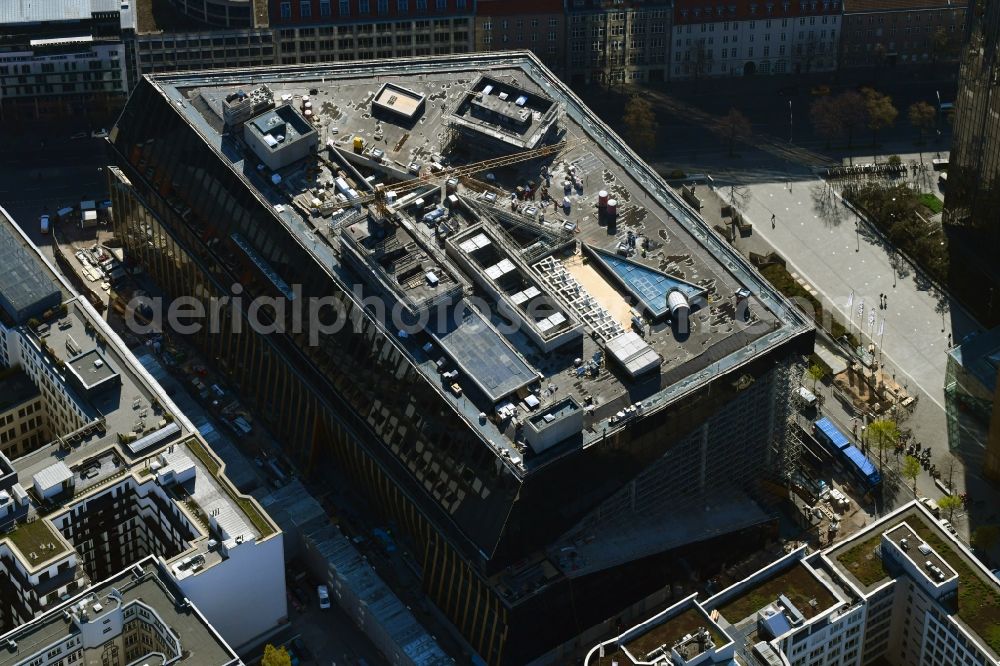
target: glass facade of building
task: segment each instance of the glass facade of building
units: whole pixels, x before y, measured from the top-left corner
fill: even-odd
[[[522,663],[587,627],[592,618],[574,617],[573,596],[600,591],[607,604],[586,612],[614,613],[648,592],[648,586],[610,585],[637,567],[634,562],[582,581],[551,585],[545,590],[515,601],[497,581],[508,568],[540,552],[606,502],[619,503],[618,493],[668,452],[674,464],[660,466],[657,501],[667,502],[724,485],[752,486],[766,465],[770,447],[783,436],[782,396],[787,389],[787,367],[808,341],[796,337],[694,391],[632,427],[610,433],[599,442],[526,473],[510,467],[484,440],[484,434],[452,404],[410,351],[361,305],[365,292],[338,267],[324,266],[290,231],[263,198],[234,167],[225,138],[220,155],[149,80],[140,82],[111,136],[119,167],[109,172],[116,235],[123,241],[127,263],[141,265],[169,297],[194,297],[212,312],[211,299],[240,296],[240,307],[219,307],[218,327],[202,326],[189,339],[228,376],[248,407],[284,443],[287,452],[307,475],[332,460],[384,516],[406,534],[423,569],[424,590],[479,654],[491,664]],[[310,345],[308,331],[294,332],[294,311],[248,311],[251,298],[282,296],[283,284],[295,286],[297,301],[323,296],[350,324]],[[267,334],[248,325],[253,317],[291,331]],[[543,621],[552,631],[537,631]]]
[[[970,2],[969,36],[962,59],[958,93],[955,102],[953,137],[948,174],[944,216],[951,254],[949,283],[953,291],[978,318],[988,325],[1000,324],[1000,269],[996,261],[1000,248],[1000,113],[1000,4],[983,0]]]

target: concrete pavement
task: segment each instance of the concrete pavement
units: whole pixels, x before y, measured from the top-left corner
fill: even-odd
[[[837,192],[824,181],[799,171],[783,181],[748,185],[742,190],[746,194],[737,203],[754,225],[754,231],[788,261],[789,270],[798,274],[814,287],[822,301],[852,323],[851,331],[863,333],[863,341],[880,343],[884,363],[903,386],[918,386],[939,407],[944,408],[944,385],[949,335],[955,340],[980,327],[965,311],[936,289],[870,231],[856,225],[857,218],[841,201]],[[742,185],[727,174],[716,172],[716,187],[726,199],[728,185]],[[887,294],[887,310],[878,308],[880,294]],[[868,325],[872,310],[877,318],[874,327]],[[859,319],[858,308],[863,304],[865,313]],[[884,336],[877,335],[884,321]],[[774,228],[770,223],[772,213],[775,217]]]

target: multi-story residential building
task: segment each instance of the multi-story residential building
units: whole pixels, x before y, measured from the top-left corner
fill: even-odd
[[[899,64],[920,64],[956,59],[960,53],[969,3],[955,0],[844,0],[843,23],[841,30],[840,68],[889,66]]]
[[[979,319],[988,325],[1000,325],[1000,269],[996,261],[1000,248],[1000,225],[996,212],[1000,207],[1000,96],[994,94],[996,82],[1000,77],[1000,5],[975,2],[969,16],[967,44],[962,56],[958,92],[955,102],[952,143],[945,201],[944,222],[949,238],[949,281],[952,290]]]
[[[271,25],[274,31],[279,63],[290,64],[379,59],[464,53],[472,51],[475,44],[474,22],[475,0],[294,0],[270,0]]]
[[[42,396],[50,440],[11,461],[0,454],[0,522],[10,525],[0,540],[0,630],[7,632],[60,604],[94,581],[105,580],[151,555],[183,594],[202,610],[229,644],[242,648],[286,619],[282,534],[254,500],[238,493],[223,473],[222,463],[202,440],[197,431],[88,302],[75,292],[0,208],[0,246],[5,256],[0,278],[0,338],[5,368],[22,371]]]
[[[0,375],[0,451],[11,460],[48,442],[45,406],[41,394],[33,382],[24,373],[17,369],[12,369]]]
[[[425,592],[489,664],[523,663],[647,594],[645,585],[669,578],[677,549],[692,548],[705,560],[760,545],[771,519],[746,495],[782,459],[792,367],[812,348],[813,330],[803,317],[530,53],[511,52],[353,63],[149,76],[138,87],[111,134],[117,167],[109,170],[115,229],[128,263],[140,264],[168,295],[202,298],[207,306],[240,292],[215,323],[186,334],[239,390],[247,407],[275,434],[306,475],[335,464],[396,530],[422,566]],[[477,183],[443,164],[498,153],[509,163]],[[538,202],[540,180],[559,190],[562,213]],[[321,324],[293,311],[287,299],[304,307],[322,305]],[[726,512],[726,526],[715,525],[706,510]],[[600,594],[600,608],[572,601]],[[269,331],[254,324],[260,315],[279,326]],[[569,144],[552,143],[565,133],[578,138]],[[349,327],[325,326],[332,314]]]
[[[503,51],[529,49],[550,69],[560,75],[566,71],[566,14],[564,9],[565,0],[477,0],[475,20],[475,51],[480,52]]]
[[[737,663],[801,666],[860,666],[864,664],[947,666],[970,664],[983,666],[1000,664],[1000,638],[995,631],[1000,605],[1000,582],[916,500],[822,552],[807,555],[804,546],[702,602],[694,595],[590,650],[585,666],[629,665],[654,662],[680,666]]]
[[[670,46],[671,80],[719,76],[742,76],[832,71],[836,69],[841,19],[841,0],[739,0],[727,3],[714,3],[703,0],[677,0],[674,4],[673,32]]]
[[[22,625],[0,636],[6,647],[0,658],[2,666],[71,666],[75,664],[99,664],[110,666],[145,663],[170,664],[189,664],[193,666],[242,666],[243,662],[192,601],[177,587],[170,574],[154,556],[147,556],[115,575],[88,587]]]
[[[135,26],[134,10],[129,3],[116,0],[48,0],[44,2],[0,2],[0,111],[5,117],[57,115],[61,116],[83,113],[86,108],[109,108],[122,103],[129,90],[125,41]]]
[[[567,68],[565,78],[574,85],[591,84],[611,85],[666,80],[668,63],[672,3],[668,0],[633,0],[626,2],[615,0],[566,0]]]

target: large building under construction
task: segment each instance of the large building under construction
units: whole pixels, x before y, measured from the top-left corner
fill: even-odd
[[[564,85],[528,53],[495,54],[152,76],[142,80],[110,136],[119,163],[110,173],[116,228],[129,262],[141,265],[170,297],[192,296],[204,302],[239,295],[189,337],[226,373],[307,474],[334,463],[411,543],[429,597],[488,664],[523,663],[642,600],[652,588],[688,575],[665,564],[682,552],[694,563],[765,539],[770,516],[754,501],[760,479],[774,473],[790,454],[784,447],[790,369],[814,342],[811,325]],[[307,323],[314,304],[325,303],[320,325]]]

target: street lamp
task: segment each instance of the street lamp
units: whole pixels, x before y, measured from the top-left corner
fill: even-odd
[[[857,243],[856,252],[860,252],[860,219],[856,219],[855,223],[856,233],[856,239]]]

